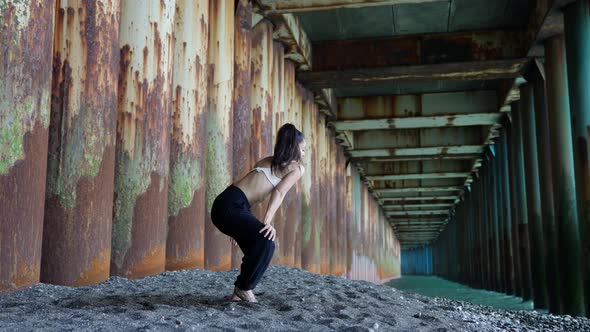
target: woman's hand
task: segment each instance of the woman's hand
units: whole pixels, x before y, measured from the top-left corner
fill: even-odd
[[[274,241],[274,240],[276,236],[276,231],[274,227],[269,223],[268,223],[261,229],[259,233],[264,233],[263,235],[264,237],[270,239],[268,240]]]

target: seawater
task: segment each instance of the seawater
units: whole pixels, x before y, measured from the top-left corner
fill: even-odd
[[[459,300],[481,305],[484,305],[500,309],[517,310],[533,310],[533,302],[529,301],[523,302],[522,298],[501,293],[473,288],[438,277],[434,276],[419,276],[407,275],[389,282],[385,284],[400,290],[407,291],[430,297],[442,297],[454,300]]]

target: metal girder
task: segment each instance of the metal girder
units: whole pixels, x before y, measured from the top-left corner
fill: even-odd
[[[454,146],[435,146],[427,147],[405,148],[393,148],[371,149],[366,149],[350,150],[349,152],[352,157],[382,157],[405,156],[443,155],[452,155],[457,154],[461,155],[466,154],[481,154],[484,150],[484,145],[456,145]]]
[[[439,215],[448,215],[450,211],[446,210],[430,210],[428,211],[384,211],[385,214],[389,216],[420,216]]]
[[[525,58],[521,59],[486,61],[449,63],[428,65],[394,66],[374,68],[303,72],[298,74],[298,80],[307,87],[313,90],[328,88],[353,87],[360,87],[375,84],[398,82],[417,82],[437,80],[444,81],[463,80],[489,80],[508,79],[517,77],[529,60]]]
[[[413,197],[382,197],[379,199],[382,203],[386,201],[391,202],[417,201],[426,201],[447,200],[453,200],[453,201],[458,198],[457,194],[452,196],[435,196]]]
[[[380,194],[395,193],[399,193],[422,192],[439,192],[454,191],[458,191],[462,190],[462,187],[456,186],[442,186],[438,187],[417,187],[395,188],[386,188],[374,189],[373,191]]]
[[[423,161],[446,160],[468,160],[477,158],[481,155],[477,154],[458,154],[454,155],[444,155],[422,156],[418,156],[384,157],[352,157],[352,159],[358,162],[395,162],[418,161]]]
[[[415,208],[444,208],[449,207],[449,208],[453,206],[453,203],[448,203],[446,204],[416,204],[396,205],[383,205],[384,210],[385,209],[392,210],[398,209]]]
[[[337,131],[348,130],[352,131],[365,130],[394,129],[434,128],[439,127],[454,127],[467,126],[490,125],[494,124],[499,120],[502,115],[501,113],[478,113],[476,114],[453,114],[433,116],[407,117],[388,118],[335,121],[331,123]]]
[[[524,30],[497,30],[495,31],[457,32],[449,33],[423,34],[382,38],[375,38],[323,41],[313,43],[314,52],[313,61],[315,70],[340,70],[344,69],[429,64],[475,61],[514,59],[523,56],[527,51],[522,43],[524,36]]]
[[[444,173],[426,173],[404,174],[380,175],[365,176],[366,179],[370,181],[375,181],[379,180],[392,181],[406,180],[415,179],[434,179],[457,178],[462,178],[466,177],[471,173],[467,172],[448,172]]]
[[[266,13],[285,13],[308,12],[327,10],[333,10],[343,8],[360,8],[378,6],[387,6],[405,4],[414,4],[446,1],[448,0],[310,0],[304,1],[282,0],[256,0]]]

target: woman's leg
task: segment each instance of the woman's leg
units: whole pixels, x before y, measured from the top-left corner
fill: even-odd
[[[253,290],[261,279],[271,260],[275,249],[275,243],[267,239],[259,231],[265,226],[256,219],[251,213],[244,212],[239,214],[237,221],[240,224],[235,227],[236,231],[232,235],[239,245],[244,254],[241,266],[241,273],[237,278],[235,284],[240,290]]]

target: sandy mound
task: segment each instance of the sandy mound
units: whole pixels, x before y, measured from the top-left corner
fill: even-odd
[[[443,299],[425,297],[362,281],[352,281],[332,276],[323,276],[284,266],[271,266],[255,291],[260,304],[234,303],[228,301],[237,271],[217,272],[198,270],[167,272],[160,275],[136,280],[113,277],[98,286],[74,288],[41,284],[19,292],[0,296],[0,331],[52,330],[67,331],[110,331],[114,330],[133,331],[327,331],[505,331],[590,331],[590,320],[583,318],[559,317],[528,312],[512,312]]]

